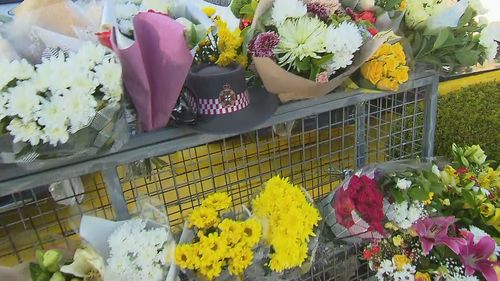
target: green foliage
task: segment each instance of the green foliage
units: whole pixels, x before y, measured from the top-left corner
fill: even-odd
[[[477,84],[439,97],[436,129],[435,148],[435,156],[447,156],[449,160],[453,158],[451,148],[454,142],[459,146],[464,146],[470,144],[478,144],[485,152],[489,159],[500,159],[500,113],[498,102],[500,98],[500,82],[490,82]],[[423,126],[424,120],[423,114],[419,114],[416,118],[406,118],[396,117],[391,129],[391,146],[396,148],[391,151],[391,158],[408,158],[414,151],[411,140],[422,138],[423,130],[418,128],[416,132],[408,129]],[[416,106],[412,105],[406,107],[406,116],[424,112],[424,103],[420,102]]]
[[[376,6],[382,7],[384,10],[389,11],[399,9],[402,0],[376,0],[375,2]]]
[[[437,119],[436,144],[436,155],[444,155],[452,157],[450,148],[454,142],[459,146],[471,144],[478,144],[483,149],[490,159],[500,159],[500,113],[498,102],[500,99],[500,82],[491,82],[485,83],[477,84],[443,96],[439,98],[439,107]]]
[[[241,16],[240,12],[243,7],[244,6],[249,4],[253,1],[249,0],[233,0],[231,3],[230,9],[235,17],[240,18]]]

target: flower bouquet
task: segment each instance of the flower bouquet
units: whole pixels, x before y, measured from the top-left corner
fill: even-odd
[[[443,215],[449,216],[454,215],[457,220],[456,224],[460,227],[465,227],[472,225],[481,229],[491,236],[499,241],[500,235],[500,201],[499,197],[500,187],[500,170],[492,167],[494,163],[490,161],[486,161],[487,157],[481,147],[477,145],[462,147],[453,144],[452,152],[453,157],[451,164],[447,165],[439,171],[442,182],[447,186],[446,190],[435,204],[435,208]]]
[[[0,163],[25,163],[25,167],[30,168],[88,155],[93,155],[110,150],[116,150],[128,140],[128,132],[121,105],[122,91],[121,66],[115,56],[102,46],[62,34],[55,30],[50,30],[39,27],[38,23],[43,21],[39,17],[39,21],[29,22],[28,26],[22,21],[14,21],[3,26],[1,31],[10,41],[20,57],[26,55],[26,59],[3,58],[0,63],[4,70],[0,76]],[[33,11],[39,13],[53,6],[49,6]],[[22,17],[31,17],[30,12],[25,10]],[[33,52],[26,53],[26,46]]]
[[[370,269],[375,271],[377,280],[412,280],[419,281],[442,280],[477,280],[496,281],[500,272],[500,263],[496,262],[498,255],[498,248],[492,238],[480,230],[472,226],[467,229],[457,230],[454,217],[426,217],[417,221],[408,229],[401,229],[391,223],[386,225],[386,236],[382,239],[372,241],[363,251],[363,259],[369,261]]]
[[[251,217],[244,220],[238,220],[230,218],[232,215],[225,212],[231,205],[231,198],[225,193],[216,193],[209,196],[203,201],[201,206],[192,211],[185,226],[178,245],[175,250],[175,263],[192,278],[204,280],[239,280],[245,271],[254,261],[254,249],[262,237],[262,226],[259,220]]]
[[[145,0],[143,1],[117,1],[114,7],[110,1],[106,2],[103,17],[105,26],[115,26],[114,32],[109,32],[110,44],[122,62],[125,88],[134,105],[137,112],[139,124],[139,131],[148,131],[160,129],[166,126],[182,89],[193,60],[193,51],[189,50],[197,45],[204,37],[208,28],[213,24],[203,12],[188,1]],[[123,35],[123,32],[134,40]]]
[[[381,239],[385,236],[384,223],[394,224],[403,229],[407,229],[417,220],[427,215],[426,206],[431,203],[435,195],[440,194],[444,188],[437,175],[433,173],[430,165],[416,161],[396,161],[370,165],[358,171],[344,182],[333,192],[321,202],[321,211],[326,223],[330,228],[337,239],[350,243],[358,243],[370,239]]]
[[[313,262],[318,243],[319,235],[321,231],[320,223],[321,217],[312,200],[303,189],[290,183],[288,179],[275,176],[265,183],[264,188],[256,198],[252,200],[251,209],[255,216],[264,225],[263,240],[255,250],[255,263],[246,271],[246,277],[251,280],[261,280],[269,278],[273,280],[294,280],[309,271]]]
[[[332,91],[359,68],[386,39],[386,34],[373,35],[376,31],[374,27],[380,32],[391,28],[391,21],[389,17],[381,16],[375,20],[375,16],[372,12],[359,13],[350,8],[345,8],[338,1],[304,0],[261,0],[257,7],[252,25],[255,35],[248,48],[249,52],[252,56],[258,74],[269,92],[278,94],[282,101],[322,96]]]
[[[413,57],[416,62],[429,63],[438,67],[447,67],[451,70],[456,67],[467,67],[493,60],[496,56],[498,45],[494,39],[492,28],[479,21],[477,16],[486,12],[479,1],[474,0],[450,1],[430,1],[408,0],[407,8],[404,23],[403,33],[408,39],[412,49]]]

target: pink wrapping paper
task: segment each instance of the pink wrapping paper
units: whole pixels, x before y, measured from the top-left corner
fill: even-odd
[[[112,46],[121,61],[125,87],[136,109],[142,131],[152,131],[165,127],[182,89],[193,59],[184,36],[184,26],[167,16],[151,12],[137,14],[133,21],[135,32],[135,42],[127,49],[118,49],[115,34],[113,34]]]

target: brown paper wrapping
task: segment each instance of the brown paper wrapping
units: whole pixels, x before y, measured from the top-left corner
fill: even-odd
[[[252,57],[258,74],[262,81],[267,91],[277,95],[282,102],[305,99],[323,96],[331,92],[338,87],[364,63],[368,60],[371,56],[386,40],[388,36],[382,33],[365,43],[357,53],[353,62],[345,71],[326,83],[319,83],[288,72],[282,68],[270,58]],[[258,5],[255,14],[253,22],[253,28],[257,24],[259,17],[272,7],[274,0],[261,0]],[[389,17],[382,17],[376,24],[380,31],[386,30],[392,27]]]

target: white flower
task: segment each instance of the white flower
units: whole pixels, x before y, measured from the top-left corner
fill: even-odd
[[[381,272],[385,274],[392,274],[395,270],[395,268],[391,260],[389,260],[385,259],[387,260],[382,260],[382,261],[379,268],[379,272]]]
[[[415,222],[425,216],[425,211],[422,203],[416,201],[410,204],[406,201],[399,203],[395,203],[391,204],[386,214],[387,218],[398,226],[403,229],[407,229],[411,227]]]
[[[12,71],[3,71],[5,70],[10,68],[10,63],[9,61],[5,59],[1,59],[0,62],[0,69],[4,70],[2,71],[0,71],[0,90],[1,90],[10,82],[14,79],[15,79],[15,76],[13,72]]]
[[[404,190],[405,190],[411,187],[412,183],[410,180],[402,179],[398,179],[396,184],[399,189]]]
[[[468,276],[463,275],[459,273],[452,273],[454,274],[449,274],[445,276],[445,280],[448,281],[479,281],[479,279],[475,276],[474,275]]]
[[[30,64],[24,59],[23,59],[19,61],[15,61],[11,62],[10,67],[8,71],[12,72],[14,77],[17,79],[21,80],[25,80],[29,79],[33,76],[34,72],[34,67]]]
[[[37,112],[38,123],[48,128],[59,128],[65,126],[68,119],[68,117],[71,113],[71,109],[66,106],[65,101],[61,96],[53,96],[51,100],[43,100],[41,106],[40,111]]]
[[[432,173],[434,173],[437,177],[441,178],[441,174],[439,168],[438,169],[437,165],[432,165]]]
[[[350,50],[351,54],[355,52],[362,46],[363,40],[359,29],[354,23],[345,21],[335,28],[333,27],[329,27],[326,33],[325,44],[327,52],[333,53],[335,56],[335,53],[344,50]]]
[[[489,11],[483,6],[482,1],[483,0],[469,0],[471,8],[473,9],[480,15],[486,14]]]
[[[294,66],[297,59],[301,60],[307,57],[314,58],[320,58],[319,53],[324,52],[325,48],[325,44],[324,40],[326,29],[326,24],[314,17],[303,17],[298,19],[291,19],[287,20],[282,24],[278,26],[278,32],[280,35],[281,39],[275,51],[278,56],[279,54],[279,64],[282,66],[288,65],[289,67]]]
[[[488,196],[490,195],[490,193],[487,189],[476,186],[473,186],[472,189],[475,192],[481,192],[483,195]]]
[[[40,106],[40,96],[38,96],[36,91],[31,83],[24,82],[19,84],[15,87],[9,89],[7,96],[9,100],[6,106],[7,108],[8,115],[13,116],[17,116],[27,121],[33,120],[35,113],[39,110]]]
[[[127,35],[132,35],[134,28],[132,20],[120,20],[118,24],[119,28],[119,30],[123,33]]]
[[[4,93],[0,93],[0,121],[5,117],[7,116],[7,110],[6,105],[8,101],[7,95]]]
[[[32,122],[24,123],[20,118],[13,118],[7,127],[7,129],[14,138],[14,143],[21,142],[29,142],[33,146],[38,145],[42,137],[42,133],[40,128],[36,122]]]
[[[79,94],[93,95],[94,94],[96,89],[99,84],[98,82],[89,71],[82,71],[80,72],[76,72],[71,75],[69,75],[71,88],[70,87],[71,92],[73,92]]]
[[[407,26],[412,29],[418,29],[422,28],[425,24],[425,23],[430,16],[430,14],[425,10],[423,1],[419,0],[407,0],[407,7],[405,17],[405,21]]]
[[[140,8],[141,11],[153,10],[158,12],[167,13],[169,12],[171,6],[168,0],[143,0],[141,5]]]
[[[408,219],[411,223],[412,224],[421,218],[422,218],[423,214],[423,207],[420,205],[416,204],[412,204],[409,209],[408,212]]]
[[[69,138],[69,135],[67,126],[63,125],[64,126],[57,127],[53,126],[44,128],[44,134],[45,138],[51,145],[55,146],[59,143],[63,144],[67,142]]]
[[[397,271],[393,273],[393,277],[395,281],[413,281],[414,279],[414,274],[416,271],[416,267],[409,264],[408,264],[403,267],[402,271]]]
[[[115,5],[114,9],[114,13],[117,19],[130,19],[134,17],[139,11],[139,6],[132,3],[128,3],[122,4],[123,3]]]
[[[342,50],[335,53],[334,56],[330,62],[326,65],[326,69],[328,73],[328,75],[332,75],[333,74],[338,70],[346,67],[353,63],[352,62],[352,61],[354,57],[353,52],[352,54],[350,50],[346,49]]]
[[[89,42],[80,48],[76,54],[72,54],[68,60],[70,62],[75,66],[79,67],[87,71],[92,68],[97,64],[102,62],[106,55],[106,49],[102,46],[94,44]]]
[[[299,0],[275,0],[273,5],[272,14],[272,18],[274,22],[278,26],[285,22],[286,19],[291,18],[299,18],[305,16],[307,13],[307,8],[303,1]]]
[[[74,133],[83,128],[89,125],[96,113],[95,107],[98,105],[94,97],[90,95],[84,95],[70,92],[66,92],[63,96],[64,103],[67,107],[71,109],[71,113],[68,117],[70,122],[70,132]]]
[[[498,43],[496,42],[492,32],[488,26],[481,31],[480,36],[480,45],[484,47],[485,48],[486,58],[488,61],[492,61],[495,59],[498,49]]]
[[[121,86],[121,82],[122,70],[121,65],[117,63],[111,57],[95,67],[95,75],[99,83],[103,85],[103,87],[111,89],[115,89]]]
[[[437,5],[435,9],[443,9],[437,12],[427,20],[427,27],[431,30],[439,29],[449,27],[457,27],[458,23],[468,6],[468,1],[464,0],[456,3],[450,7],[444,1]]]

